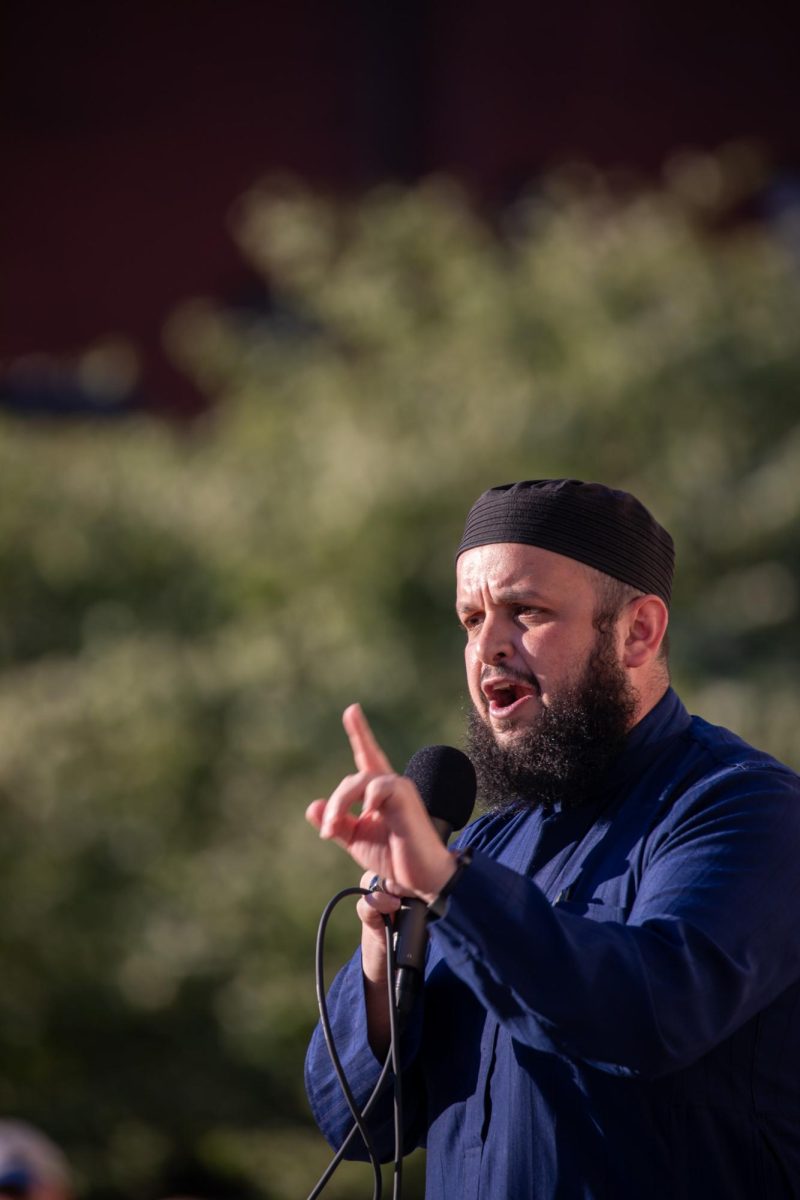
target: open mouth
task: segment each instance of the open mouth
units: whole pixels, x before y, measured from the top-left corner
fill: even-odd
[[[533,685],[516,680],[505,678],[498,678],[493,680],[485,680],[481,685],[484,696],[488,704],[489,715],[500,719],[515,716],[536,694],[536,690]]]

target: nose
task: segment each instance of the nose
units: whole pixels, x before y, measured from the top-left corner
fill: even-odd
[[[477,655],[481,662],[487,665],[495,664],[512,657],[514,652],[508,621],[504,621],[501,614],[486,614],[478,637],[475,642],[475,648]]]

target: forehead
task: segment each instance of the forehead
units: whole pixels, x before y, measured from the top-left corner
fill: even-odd
[[[517,543],[494,543],[466,550],[457,560],[457,594],[459,601],[473,594],[487,591],[495,597],[508,593],[535,593],[551,600],[573,598],[594,598],[594,587],[589,568],[577,561],[543,548]]]

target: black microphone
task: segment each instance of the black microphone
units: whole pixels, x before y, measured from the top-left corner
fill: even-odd
[[[467,756],[453,747],[440,745],[425,747],[414,754],[403,773],[414,782],[436,829],[446,844],[452,832],[463,827],[470,818],[475,801],[477,786],[473,764]],[[404,898],[394,921],[396,966],[395,994],[398,1013],[401,1023],[405,1021],[413,1006],[423,981],[427,931],[427,907],[424,901],[414,898]]]

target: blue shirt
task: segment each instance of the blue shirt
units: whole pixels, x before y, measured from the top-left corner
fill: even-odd
[[[689,715],[672,690],[632,731],[597,804],[564,812],[526,811],[480,817],[460,838],[475,854],[451,894],[446,914],[431,927],[424,997],[404,1038],[407,1149],[427,1144],[427,1200],[772,1200],[800,1196],[800,780],[791,770],[724,730]],[[337,1046],[357,1098],[365,1103],[381,1068],[367,1044],[360,959],[358,953],[336,978],[329,997]],[[306,1070],[308,1093],[316,1119],[332,1145],[339,1146],[351,1124],[318,1028],[309,1047]],[[378,1146],[387,1158],[392,1153],[391,1096],[373,1120]]]

